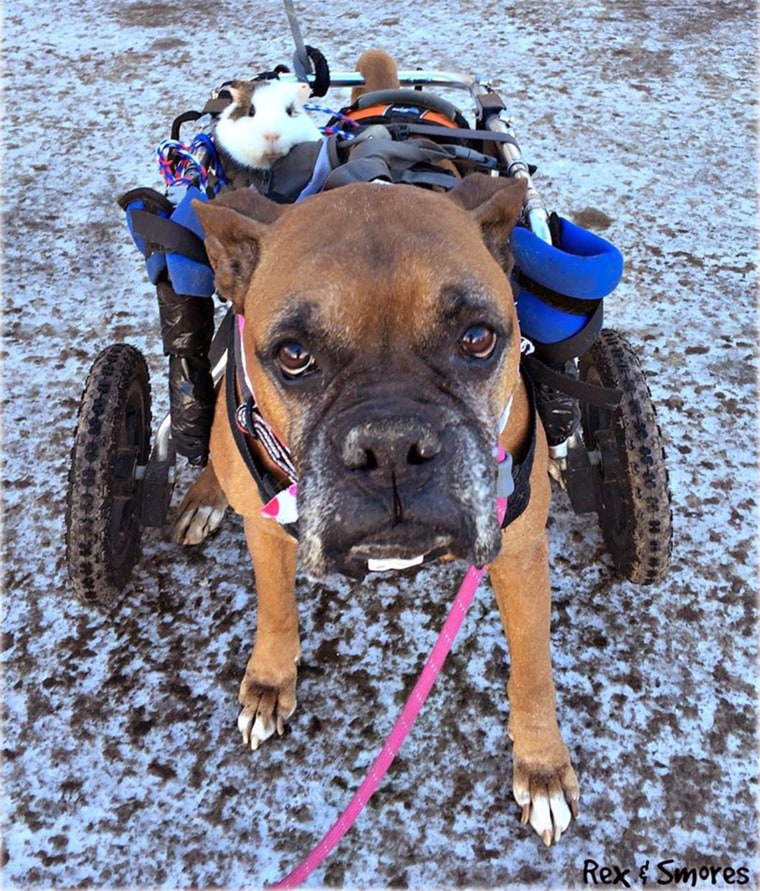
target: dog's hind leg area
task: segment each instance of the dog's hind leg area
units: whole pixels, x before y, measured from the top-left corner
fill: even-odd
[[[257,628],[255,644],[240,687],[239,702],[243,707],[237,721],[245,744],[253,750],[275,733],[282,735],[286,723],[296,708],[297,667],[300,657],[297,608],[295,594],[296,556],[296,542],[271,520],[255,516],[246,516],[244,521],[246,538],[254,565],[257,599]]]
[[[188,492],[180,506],[173,530],[173,538],[177,543],[187,546],[196,545],[202,542],[218,529],[222,522],[228,503],[215,474],[212,463],[209,462]]]

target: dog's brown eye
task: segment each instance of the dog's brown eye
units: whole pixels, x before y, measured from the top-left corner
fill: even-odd
[[[495,350],[498,340],[497,334],[490,326],[478,324],[468,329],[459,341],[459,348],[462,354],[467,358],[479,359],[483,360],[491,357]]]
[[[282,372],[289,378],[296,378],[316,369],[316,362],[313,356],[300,344],[296,342],[288,342],[279,347],[276,358]]]
[[[250,106],[248,113],[248,116],[253,117],[256,115],[256,111],[255,107],[252,102]]]

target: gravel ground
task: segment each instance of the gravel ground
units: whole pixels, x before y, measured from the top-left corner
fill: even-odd
[[[335,0],[331,5],[298,3],[306,41],[322,49],[335,69],[351,68],[362,49],[382,45],[403,64],[488,73],[509,100],[523,147],[549,205],[612,240],[626,255],[625,281],[606,302],[606,322],[629,337],[648,372],[668,450],[676,529],[672,570],[663,583],[644,589],[616,579],[593,516],[576,516],[557,492],[550,527],[555,611],[553,637],[560,718],[582,785],[582,816],[558,846],[548,849],[518,821],[510,790],[510,747],[505,733],[507,656],[490,590],[483,586],[436,688],[390,774],[356,826],[308,883],[314,887],[582,887],[603,877],[590,863],[627,870],[623,884],[757,887],[757,467],[756,7],[751,1],[568,0],[563,4],[441,2],[383,7],[360,0]],[[441,565],[400,577],[373,577],[358,587],[336,578],[317,586],[301,581],[304,657],[298,710],[285,737],[252,755],[239,744],[236,691],[253,637],[253,588],[239,521],[231,516],[219,534],[196,551],[181,551],[162,529],[145,532],[142,559],[120,605],[107,615],[79,604],[69,588],[62,549],[68,455],[83,381],[98,350],[123,339],[144,350],[152,370],[156,418],[167,409],[154,297],[114,199],[128,187],[160,184],[151,154],[177,113],[201,104],[216,83],[290,60],[293,48],[280,3],[178,5],[138,0],[7,1],[4,5],[3,548],[3,887],[241,888],[269,884],[293,867],[332,824],[378,751],[434,639],[463,568]],[[183,466],[179,491],[193,478]]]

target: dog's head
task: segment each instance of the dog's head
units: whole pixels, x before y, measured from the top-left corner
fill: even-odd
[[[245,315],[244,346],[249,372],[261,411],[290,448],[299,474],[298,493],[301,559],[304,570],[317,577],[335,570],[360,576],[371,567],[414,560],[431,552],[447,552],[481,566],[498,554],[500,535],[494,507],[496,468],[494,455],[499,419],[518,380],[519,336],[509,273],[508,238],[525,198],[524,182],[473,176],[445,196],[411,187],[361,184],[319,194],[298,205],[278,206],[247,189],[196,207],[203,226],[218,291]]]

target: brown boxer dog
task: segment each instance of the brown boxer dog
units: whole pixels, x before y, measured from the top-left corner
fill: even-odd
[[[487,564],[511,654],[509,733],[514,743],[513,790],[523,815],[548,845],[559,838],[577,812],[578,785],[557,725],[550,653],[550,592],[545,529],[550,500],[546,441],[538,423],[528,505],[520,517],[501,531],[495,513],[496,473],[494,450],[507,405],[512,407],[500,438],[505,449],[520,461],[532,423],[529,399],[519,373],[520,337],[510,281],[509,234],[519,215],[525,194],[524,182],[471,175],[446,195],[406,186],[359,184],[324,192],[295,205],[277,205],[245,189],[196,207],[219,292],[245,320],[242,347],[248,377],[262,416],[290,451],[298,476],[298,541],[262,511],[262,498],[236,444],[224,400],[220,398],[211,438],[211,460],[182,504],[176,537],[186,545],[199,542],[219,523],[227,503],[241,515],[254,566],[258,608],[257,636],[240,689],[240,730],[251,749],[282,729],[296,707],[296,679],[300,650],[295,585],[297,559],[306,575],[318,578],[335,571],[361,577],[369,568],[407,565],[441,552],[479,566]],[[252,450],[262,446],[249,437]]]

